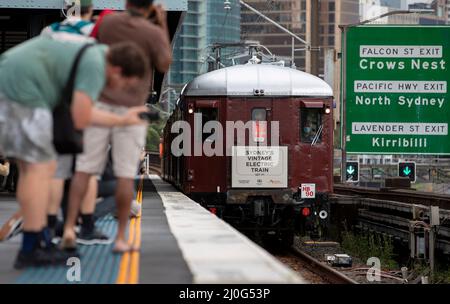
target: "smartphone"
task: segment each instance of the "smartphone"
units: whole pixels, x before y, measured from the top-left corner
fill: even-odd
[[[146,120],[150,122],[154,122],[160,120],[160,116],[159,113],[157,113],[143,112],[139,114],[139,116],[142,120]]]

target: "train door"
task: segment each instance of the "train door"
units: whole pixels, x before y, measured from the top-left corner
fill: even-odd
[[[228,184],[230,188],[254,188],[256,182],[260,179],[252,174],[248,168],[241,171],[235,166],[246,166],[244,160],[235,159],[235,155],[236,151],[241,151],[245,150],[244,146],[268,146],[272,145],[271,138],[271,123],[273,118],[272,107],[272,99],[268,98],[235,98],[228,99],[226,107],[226,119],[235,123],[235,130],[230,133],[230,130],[227,130],[227,136],[232,136],[232,138],[227,138],[228,152],[233,155],[228,158]],[[245,126],[245,130],[237,130],[238,125]],[[263,187],[265,184],[258,181],[259,186]]]
[[[223,132],[217,129],[223,127],[220,116],[219,100],[197,100],[195,104],[195,115],[190,115],[190,125],[193,126],[192,132],[193,140],[191,148],[192,154],[188,166],[188,178],[191,182],[191,187],[190,192],[205,193],[220,193],[226,191],[225,176],[220,172],[225,172],[225,166],[223,142]]]
[[[330,176],[329,171],[332,170],[332,161],[330,159],[332,148],[332,132],[329,131],[332,127],[330,115],[325,113],[325,101],[317,100],[301,100],[298,110],[299,116],[298,126],[299,131],[297,134],[300,147],[301,155],[306,161],[304,164],[306,170],[299,171],[297,180],[307,183],[316,183],[316,191],[330,191],[331,181],[327,176]]]

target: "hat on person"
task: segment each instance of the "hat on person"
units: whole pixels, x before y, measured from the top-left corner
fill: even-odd
[[[65,2],[69,7],[71,6],[78,5],[79,3],[80,7],[89,7],[93,5],[93,0],[66,0]]]
[[[83,7],[88,7],[93,5],[93,0],[79,0],[80,2],[80,6]]]

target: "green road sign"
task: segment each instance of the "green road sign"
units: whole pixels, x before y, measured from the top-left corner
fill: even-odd
[[[358,26],[346,28],[345,41],[344,85],[346,136],[346,151],[350,153],[373,154],[434,154],[441,155],[450,154],[450,137],[448,131],[448,122],[450,118],[450,98],[448,90],[448,82],[450,78],[450,26],[376,26]]]
[[[406,177],[410,178],[410,179],[413,184],[416,180],[416,163],[414,162],[399,162],[398,165],[398,175],[401,177]]]

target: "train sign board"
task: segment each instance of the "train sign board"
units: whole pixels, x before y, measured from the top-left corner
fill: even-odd
[[[288,184],[288,148],[279,146],[232,146],[232,188],[287,188]]]
[[[345,56],[343,66],[344,70],[345,128],[345,144],[347,153],[368,154],[425,154],[450,155],[450,138],[448,130],[450,115],[450,98],[448,85],[450,78],[450,26],[386,26],[372,25],[370,26],[353,26],[345,28],[344,41]]]

